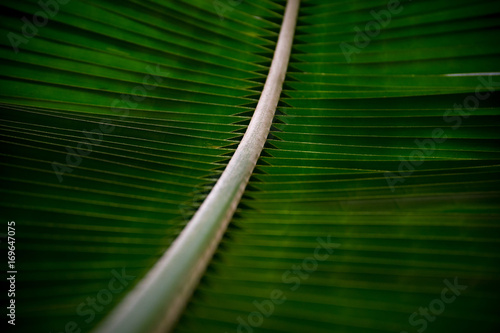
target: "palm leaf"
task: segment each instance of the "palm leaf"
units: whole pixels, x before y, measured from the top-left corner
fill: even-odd
[[[281,16],[282,5],[262,1],[257,5],[241,4],[240,14],[245,20],[221,19],[201,1],[180,3],[103,1],[99,3],[71,2],[60,6],[57,14],[15,53],[7,36],[11,32],[23,37],[21,19],[41,10],[36,1],[10,1],[2,5],[2,88],[1,92],[3,157],[2,166],[3,217],[17,222],[17,268],[19,272],[16,296],[18,325],[24,330],[60,331],[73,321],[80,330],[89,331],[152,266],[182,229],[219,175],[234,149],[225,147],[238,142],[241,135],[235,131],[243,129],[261,88],[265,70],[272,57],[278,23],[266,20]],[[110,279],[123,272],[135,278],[119,293],[112,295],[112,303],[98,304],[98,311],[86,302],[108,286]],[[247,13],[266,9],[259,20]]]
[[[387,1],[302,1],[288,71],[270,134],[244,193],[219,197],[240,203],[216,252],[191,299],[191,286],[182,295],[179,307],[166,311],[174,319],[183,312],[175,332],[397,332],[496,331],[500,326],[494,306],[498,301],[498,128],[498,4],[494,1],[406,1],[385,26],[362,47],[355,43],[356,33],[389,7]],[[119,302],[155,265],[175,238],[178,245],[191,227],[210,220],[224,228],[226,204],[218,200],[184,227],[213,186],[233,154],[253,114],[271,62],[284,12],[284,1],[221,2],[201,1],[129,1],[124,3],[107,0],[98,4],[85,1],[68,3],[15,54],[7,37],[1,40],[2,76],[3,189],[2,212],[17,223],[18,323],[27,329],[62,330],[70,321],[86,332],[114,307],[124,331],[148,331],[163,312],[162,292],[173,292],[175,274],[165,270],[165,283],[147,286],[150,298],[141,303],[136,291],[127,295],[141,305],[127,314]],[[103,121],[115,125],[70,172],[65,172],[60,183],[50,164],[54,161],[64,164],[68,151],[86,139],[82,131],[96,130]],[[99,293],[122,267],[135,278],[92,318],[74,312],[80,304]],[[21,29],[21,18],[40,10],[35,1],[8,1],[2,5],[2,37]],[[189,246],[177,246],[178,258],[170,262],[168,268],[190,267],[195,261],[182,259],[197,255]],[[442,292],[449,282],[467,286],[451,302],[443,303]],[[145,99],[139,93],[145,76],[154,70],[161,72],[158,86],[150,85]],[[197,252],[216,246],[217,239],[199,229]],[[132,106],[110,107],[123,95],[136,99]],[[419,308],[431,307],[432,320],[418,314]],[[197,273],[201,275],[210,254],[208,250]],[[346,44],[359,51],[346,55]],[[198,276],[186,277],[195,287]]]
[[[491,86],[481,84],[478,77],[489,82],[488,74],[456,75],[462,73],[498,72],[498,50],[491,43],[498,30],[494,17],[499,8],[491,3],[476,3],[455,9],[459,4],[448,2],[404,3],[404,10],[364,49],[347,62],[340,46],[342,42],[353,44],[354,30],[373,20],[369,10],[385,10],[387,2],[342,2],[329,4],[303,0],[288,75],[272,133],[229,229],[175,332],[402,332],[495,331],[499,325],[495,308],[498,292],[498,97]],[[469,116],[451,119],[460,114],[447,112],[474,97],[477,88],[488,95]],[[468,286],[455,301],[440,308],[444,280],[454,283]],[[340,245],[326,260],[314,260],[319,238]],[[432,321],[417,312],[425,307],[429,308]],[[409,171],[400,160],[415,160]],[[400,168],[408,174],[395,184],[392,177],[401,177]],[[271,302],[276,295],[286,296],[286,301]]]

